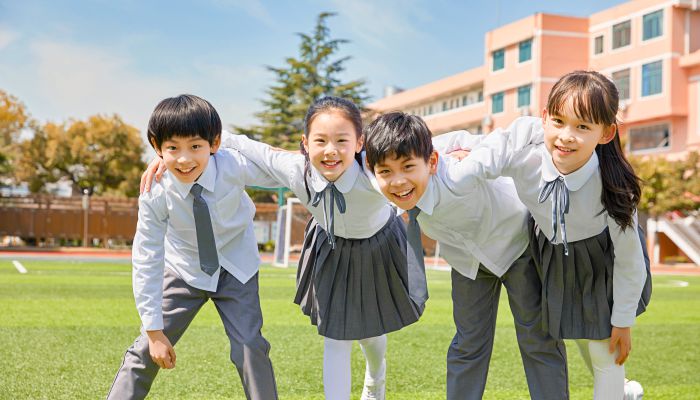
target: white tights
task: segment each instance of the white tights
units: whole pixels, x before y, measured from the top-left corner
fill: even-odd
[[[351,391],[351,358],[352,340],[336,340],[324,337],[324,350],[323,377],[324,391],[326,400],[349,400]],[[366,380],[373,381],[379,381],[384,380],[385,370],[385,358],[387,343],[386,335],[358,340],[360,346],[366,358]]]
[[[616,365],[615,360],[618,354],[617,349],[613,354],[609,353],[609,339],[601,340],[596,340],[578,339],[576,342],[578,346],[585,363],[594,377],[594,400],[615,399],[622,399],[624,395],[624,390],[625,372],[624,365]]]

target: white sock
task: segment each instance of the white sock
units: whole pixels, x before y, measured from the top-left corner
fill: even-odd
[[[325,400],[349,400],[351,391],[351,360],[352,340],[336,340],[324,337],[323,379]]]
[[[617,349],[613,354],[609,353],[609,339],[604,340],[576,340],[580,348],[583,346],[587,347],[594,378],[594,400],[617,399],[622,399],[624,395],[625,370],[623,365],[616,365],[615,360],[618,354]]]
[[[387,346],[387,338],[385,334],[377,337],[362,339],[358,341],[366,359],[366,365],[365,384],[373,384],[385,381],[386,366],[385,357]]]

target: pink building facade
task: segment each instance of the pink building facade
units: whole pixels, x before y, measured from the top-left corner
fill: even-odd
[[[599,70],[614,81],[620,93],[621,103],[619,118],[622,122],[620,131],[631,153],[680,156],[688,150],[700,150],[700,0],[634,0],[582,18],[539,13],[485,33],[485,65],[383,98],[369,105],[370,109],[380,112],[399,110],[422,116],[435,135],[457,129],[466,129],[474,133],[488,132],[496,127],[506,126],[515,118],[522,115],[540,115],[552,86],[562,75],[577,69]]]

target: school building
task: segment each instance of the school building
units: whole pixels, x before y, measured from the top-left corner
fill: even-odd
[[[524,115],[540,115],[553,84],[564,74],[579,69],[600,71],[612,79],[620,92],[620,132],[630,153],[678,157],[690,150],[700,150],[700,0],[633,0],[585,17],[576,17],[538,13],[485,33],[484,65],[413,88],[394,93],[367,106],[376,113],[398,110],[422,116],[435,135],[464,128],[474,133],[488,132],[497,127],[505,127],[516,117]],[[669,249],[659,249],[659,242],[671,238],[696,264],[700,264],[700,222],[695,221],[695,227],[681,234],[659,231],[650,226],[650,246],[654,257],[658,262]],[[692,247],[678,243],[693,241]]]

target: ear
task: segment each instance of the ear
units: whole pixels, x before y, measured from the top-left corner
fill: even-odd
[[[355,153],[359,153],[362,151],[364,143],[364,134],[361,134],[357,141]]]
[[[304,149],[307,154],[309,153],[308,142],[307,137],[304,135],[302,135],[301,139]]]
[[[599,144],[606,144],[613,140],[617,132],[617,124],[612,124],[612,125],[605,127],[602,135],[598,143]]]
[[[212,155],[217,152],[221,144],[221,136],[217,136],[213,141],[213,142],[210,149],[210,154],[212,154]]]
[[[159,146],[158,147],[153,139],[149,139],[150,143],[152,147],[155,151],[157,155],[161,158],[163,157],[162,155],[162,151]]]
[[[543,126],[546,123],[547,119],[549,116],[546,108],[543,108],[542,113],[542,120]]]
[[[438,155],[437,151],[433,150],[428,160],[429,172],[432,175],[436,174],[437,170],[438,163],[438,159],[439,155]]]

